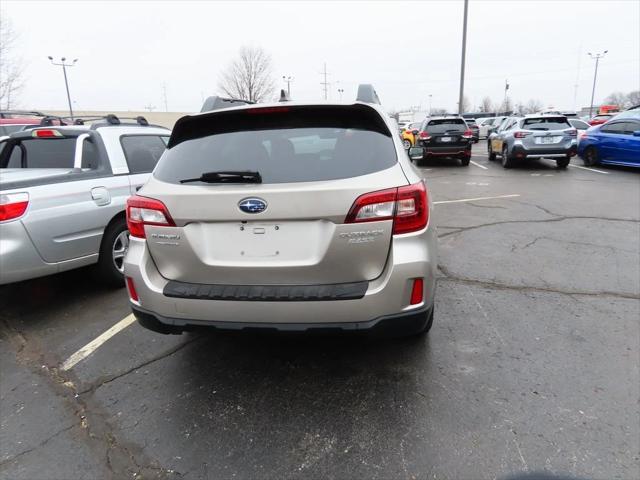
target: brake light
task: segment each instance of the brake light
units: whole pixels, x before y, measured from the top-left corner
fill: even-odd
[[[127,225],[130,232],[131,236],[139,238],[146,238],[144,225],[168,226],[176,226],[166,207],[161,201],[136,195],[131,197],[127,201],[126,215],[127,221]]]
[[[431,136],[428,132],[424,131],[420,131],[419,134],[420,139],[427,140],[431,138]]]
[[[32,131],[32,136],[36,138],[50,138],[63,137],[63,136],[59,131],[51,129],[37,129]]]
[[[531,132],[517,131],[514,134],[514,138],[524,138],[529,135],[531,134]]]
[[[577,130],[575,129],[570,129],[565,132],[570,136],[575,137],[577,137]]]
[[[290,108],[282,106],[284,107],[268,107],[256,108],[252,108],[245,110],[246,113],[251,114],[259,114],[280,113],[284,113],[289,112]]]
[[[411,185],[364,194],[357,198],[345,219],[345,224],[389,220],[393,220],[393,235],[403,234],[421,230],[426,227],[428,220],[428,205],[426,187],[424,181]]]
[[[414,278],[412,289],[410,301],[410,305],[415,305],[423,302],[423,298],[424,282],[423,278]]]
[[[473,133],[471,129],[467,129],[463,134],[462,137],[468,139],[472,138],[473,137]]]
[[[25,192],[18,193],[0,194],[0,222],[14,220],[22,216],[25,212],[28,206],[29,200],[29,195]]]

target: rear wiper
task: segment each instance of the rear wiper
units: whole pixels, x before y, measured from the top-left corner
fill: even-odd
[[[180,180],[180,183],[200,182],[207,183],[262,183],[262,179],[260,173],[256,171],[215,171],[213,172],[205,172],[200,177]]]

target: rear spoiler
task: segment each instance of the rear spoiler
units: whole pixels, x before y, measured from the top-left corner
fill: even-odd
[[[225,98],[217,96],[209,96],[205,101],[200,111],[201,113],[206,112],[227,108],[244,105],[254,104],[255,102],[246,100],[229,98]]]

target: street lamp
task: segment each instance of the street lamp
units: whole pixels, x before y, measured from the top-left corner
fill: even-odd
[[[342,96],[344,92],[344,89],[340,88],[337,89],[339,90],[337,90],[339,94],[340,98],[340,102],[342,102]]]
[[[609,50],[605,50],[601,53],[597,53],[593,54],[589,52],[587,53],[591,58],[596,60],[595,67],[593,84],[591,100],[589,112],[589,117],[592,118],[592,113],[596,83],[598,69],[599,59],[604,57]]]
[[[55,62],[53,56],[48,56],[48,60],[49,59],[53,65],[62,67],[64,76],[66,90],[68,101],[70,115],[72,122],[74,119],[72,105],[69,89],[68,81],[67,77],[66,68],[75,66],[78,59],[74,59],[71,63],[66,63],[66,57],[61,57],[59,64]]]
[[[460,76],[459,100],[458,105],[458,114],[462,115],[463,112],[464,94],[465,66],[466,50],[467,26],[468,6],[468,0],[464,0],[463,28],[462,43],[461,65]]]
[[[289,76],[282,76],[283,81],[287,83],[287,96],[290,97],[290,84],[294,79],[293,77]]]
[[[430,94],[428,95],[429,99],[429,115],[431,115],[432,109],[432,94]]]

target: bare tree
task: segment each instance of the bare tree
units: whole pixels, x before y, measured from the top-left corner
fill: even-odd
[[[640,90],[634,90],[636,91],[631,91],[628,95],[627,93],[627,98],[628,106],[633,106],[640,105]]]
[[[604,103],[609,104],[616,105],[623,108],[627,106],[628,99],[628,95],[627,95],[622,92],[614,92],[605,98]]]
[[[530,113],[536,113],[543,109],[543,104],[540,100],[534,99],[530,99],[524,108],[524,112],[525,114]]]
[[[494,106],[492,101],[490,97],[487,96],[482,99],[481,105],[480,103],[479,107],[479,111],[482,112],[488,113],[489,112],[493,112]]]
[[[443,115],[447,113],[448,113],[446,109],[442,108],[432,108],[431,113],[431,115]]]
[[[259,102],[268,99],[270,99],[275,89],[275,84],[272,71],[272,61],[270,55],[261,48],[257,47],[250,47],[242,46],[239,52],[239,57],[233,61],[221,75],[219,83],[219,88],[227,95],[233,98]]]
[[[17,97],[22,86],[23,68],[21,60],[14,53],[14,46],[17,40],[18,36],[13,29],[10,21],[5,11],[0,11],[0,109],[9,109],[15,106],[17,102]]]

